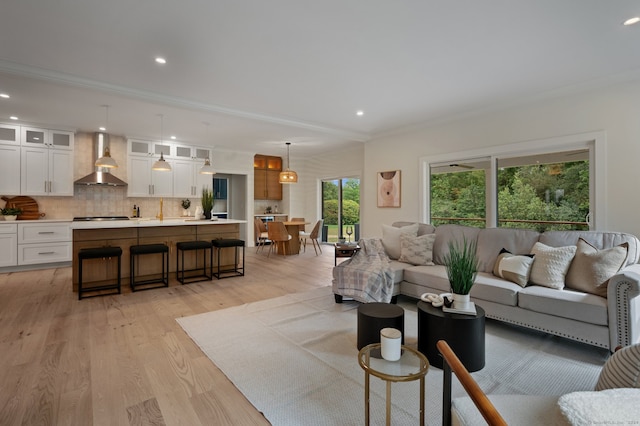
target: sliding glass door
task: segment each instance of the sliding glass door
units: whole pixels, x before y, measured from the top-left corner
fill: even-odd
[[[324,227],[322,235],[322,241],[333,243],[337,242],[341,239],[348,241],[355,241],[359,238],[360,192],[360,178],[349,178],[345,177],[331,180],[322,181],[322,216],[324,220]]]

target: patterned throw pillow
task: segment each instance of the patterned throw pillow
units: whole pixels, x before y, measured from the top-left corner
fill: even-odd
[[[562,289],[565,284],[565,277],[576,251],[576,246],[555,247],[551,247],[537,241],[530,252],[536,256],[532,266],[530,276],[530,283],[556,289]]]
[[[566,283],[567,287],[589,293],[595,294],[607,298],[607,286],[610,278],[617,273],[624,264],[628,251],[628,243],[624,243],[618,246],[603,250],[599,250],[580,237],[577,246],[576,253],[566,277]]]
[[[397,260],[400,256],[401,247],[400,240],[400,234],[407,234],[413,236],[417,236],[419,224],[417,223],[406,226],[400,228],[382,224],[382,242],[386,252],[390,259]]]
[[[419,236],[414,236],[407,234],[400,234],[400,243],[401,247],[399,261],[409,263],[413,265],[434,265],[433,260],[433,246],[436,235],[434,234],[427,234]]]
[[[532,265],[534,261],[534,255],[515,255],[503,248],[496,260],[493,271],[494,275],[515,283],[523,287],[527,285],[529,278]]]
[[[596,391],[607,389],[622,388],[640,388],[640,344],[633,345],[624,347],[615,352],[606,362],[601,372],[595,387]]]

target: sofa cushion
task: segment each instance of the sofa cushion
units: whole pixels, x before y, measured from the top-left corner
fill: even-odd
[[[557,289],[563,289],[565,282],[565,277],[575,253],[577,246],[551,247],[542,243],[536,242],[531,250],[535,257],[530,275],[530,283]]]
[[[534,255],[515,255],[503,248],[500,253],[494,265],[493,274],[498,277],[503,278],[524,287],[527,285],[529,279],[531,267],[534,260]]]
[[[608,324],[607,305],[607,299],[598,296],[568,289],[559,290],[541,286],[533,286],[531,285],[521,289],[518,295],[518,306],[525,309],[537,312],[575,320],[587,323],[605,326]]]
[[[404,273],[405,268],[407,268],[407,263],[404,263],[397,260],[390,260],[389,266],[391,270],[393,277],[393,281],[395,285],[403,281]]]
[[[540,234],[539,242],[553,247],[557,247],[571,245],[577,245],[578,238],[582,238],[590,244],[600,250],[617,246],[627,242],[629,246],[627,259],[625,261],[624,266],[630,265],[638,262],[640,258],[640,250],[639,241],[637,237],[631,234],[616,232],[590,231],[547,231]]]
[[[401,245],[400,242],[400,235],[404,233],[409,235],[416,236],[418,229],[418,223],[399,228],[383,224],[382,227],[382,243],[386,253],[390,259],[397,260],[400,256]]]
[[[445,256],[449,251],[449,242],[457,241],[461,243],[465,237],[467,241],[476,241],[480,232],[479,228],[470,227],[458,225],[442,225],[437,227],[435,231],[436,237],[433,249],[433,260],[436,265],[444,265],[444,260]]]
[[[601,372],[595,387],[596,391],[607,389],[620,388],[640,388],[640,344],[635,344],[620,349],[613,354],[606,362]]]
[[[479,270],[485,272],[492,272],[501,249],[503,248],[514,254],[527,254],[531,253],[531,249],[538,240],[540,235],[537,231],[522,229],[500,228],[487,228],[479,231],[477,245],[477,254],[479,262]]]
[[[435,240],[435,234],[427,234],[420,236],[414,236],[403,233],[400,236],[400,254],[399,261],[409,263],[413,265],[433,265],[433,244]]]
[[[599,250],[580,237],[577,244],[577,250],[566,277],[566,286],[578,290],[598,295],[603,297],[607,297],[607,286],[609,279],[619,271],[627,257],[628,249],[628,243],[624,243],[618,246],[606,249]]]
[[[404,271],[404,281],[424,286],[443,292],[450,292],[450,286],[445,266],[441,265],[436,265],[432,266],[408,266]]]
[[[518,294],[522,288],[518,285],[514,283],[494,276],[490,273],[481,272],[477,274],[474,285],[471,290],[470,294],[472,298],[477,299],[485,300],[510,306],[517,306],[518,302]]]

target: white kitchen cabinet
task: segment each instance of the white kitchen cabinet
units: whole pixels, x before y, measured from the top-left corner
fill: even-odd
[[[21,166],[20,164],[21,150],[20,146],[0,144],[0,194],[9,195],[13,195],[20,194],[20,172]]]
[[[13,223],[14,224],[0,224],[0,267],[16,266],[18,257],[17,252],[17,224]]]
[[[213,182],[212,175],[200,174],[199,172],[202,165],[200,162],[190,161],[176,161],[171,164],[174,172],[174,197],[182,197],[186,198],[193,197],[200,198],[204,186],[211,188],[213,187]]]
[[[18,265],[47,264],[45,263],[67,262],[72,260],[72,235],[70,222],[61,222],[59,223],[21,223],[17,224],[17,239]]]
[[[129,161],[129,180],[126,194],[130,197],[138,196],[139,197],[169,197],[173,196],[173,173],[174,175],[173,164],[171,171],[154,171],[151,169],[156,159],[151,157],[140,157],[130,156]]]
[[[161,153],[165,157],[171,157],[174,151],[170,142],[158,142],[138,140],[129,140],[128,146],[129,148],[129,155],[137,156],[156,157],[156,161],[160,156]]]
[[[3,144],[13,145],[20,146],[20,126],[5,124],[0,124],[0,143]]]
[[[45,147],[71,151],[74,147],[74,136],[73,132],[53,130],[29,127],[21,127],[21,142],[22,146]]]
[[[73,151],[65,148],[59,149],[50,145],[42,147],[23,146],[21,149],[20,168],[20,193],[23,195],[40,195],[73,196]]]

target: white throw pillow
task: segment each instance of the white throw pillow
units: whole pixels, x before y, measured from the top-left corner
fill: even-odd
[[[530,283],[556,289],[563,289],[565,282],[565,277],[576,251],[576,246],[551,247],[537,241],[530,252],[535,256],[530,275]]]
[[[617,388],[640,388],[640,344],[635,344],[618,349],[606,362],[602,369],[595,387],[595,391]]]
[[[558,423],[565,425],[628,425],[637,424],[640,417],[640,389],[619,388],[600,391],[591,391],[573,392],[560,396],[557,403],[557,408],[562,417]]]
[[[386,252],[390,259],[396,260],[400,257],[401,251],[400,235],[405,234],[416,237],[419,225],[420,224],[417,223],[399,228],[382,224],[382,242]]]
[[[409,263],[413,265],[434,265],[433,260],[433,246],[436,235],[434,234],[427,234],[419,236],[414,236],[404,233],[400,233],[400,241],[401,247],[400,252],[399,261]]]
[[[515,255],[503,248],[496,260],[493,271],[494,275],[515,283],[524,288],[528,283],[531,269],[534,259],[534,255]]]

